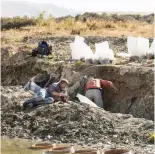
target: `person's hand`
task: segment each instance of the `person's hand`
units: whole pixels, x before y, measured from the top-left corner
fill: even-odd
[[[118,90],[114,85],[113,90],[114,94],[118,94],[120,92]]]
[[[119,92],[117,88],[115,90],[115,94],[118,94]]]
[[[67,96],[68,97],[63,97],[63,102],[66,103],[68,102],[69,97]]]
[[[68,95],[64,93],[60,93],[59,96],[62,97],[67,97]]]
[[[118,90],[114,85],[113,83],[111,86],[113,89],[115,94],[118,94],[119,91]]]
[[[59,96],[62,97],[63,97],[63,93],[59,93]]]

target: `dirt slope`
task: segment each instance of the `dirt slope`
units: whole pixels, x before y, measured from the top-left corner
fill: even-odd
[[[18,47],[10,46],[2,47],[2,85],[5,87],[2,87],[2,130],[1,134],[4,136],[36,139],[40,138],[44,140],[50,140],[54,142],[67,142],[85,145],[85,144],[97,147],[101,147],[106,149],[122,147],[133,149],[135,154],[142,153],[153,154],[154,146],[149,144],[148,137],[149,133],[153,131],[154,99],[154,72],[152,67],[148,67],[148,60],[141,63],[129,63],[128,59],[121,59],[117,58],[116,65],[88,65],[82,62],[73,63],[69,62],[70,56],[70,49],[69,44],[73,41],[74,37],[51,37],[45,38],[53,45],[54,55],[51,57],[43,59],[29,57],[28,54],[30,50],[27,45],[38,41],[38,37],[32,39],[28,39]],[[23,101],[33,96],[33,95],[23,90],[22,86],[26,84],[29,79],[38,74],[54,74],[57,81],[64,77],[68,79],[70,84],[68,90],[70,97],[74,100],[67,104],[58,103],[40,107],[28,112],[23,112],[21,106]],[[117,86],[119,92],[116,96],[110,89],[104,89],[104,97],[105,111],[102,109],[97,109],[77,104],[75,97],[79,87],[81,79],[85,75],[92,76],[99,78],[110,80]],[[94,50],[94,43],[108,40],[111,48],[116,52],[126,51],[126,38],[87,37],[87,42]],[[108,111],[114,112],[112,113],[106,111]]]
[[[42,106],[28,112],[23,112],[20,106],[20,102],[31,96],[23,91],[22,87],[2,87],[3,102],[5,102],[2,106],[3,115],[2,113],[2,128],[1,135],[4,136],[24,138],[31,139],[38,139],[49,140],[53,142],[72,143],[82,145],[89,145],[106,149],[123,147],[128,149],[132,149],[135,154],[142,154],[146,153],[149,154],[153,154],[154,149],[153,145],[149,145],[149,141],[148,139],[149,133],[153,131],[153,122],[151,121],[139,118],[134,118],[128,114],[118,114],[107,112],[102,109],[93,108],[89,106],[85,106],[81,104],[74,102],[69,102],[68,104],[64,104],[60,102],[54,104]]]

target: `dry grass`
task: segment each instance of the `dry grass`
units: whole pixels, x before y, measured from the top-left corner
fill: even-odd
[[[1,37],[2,44],[9,44],[7,43],[16,44],[23,42],[24,37],[39,37],[51,35],[53,36],[70,35],[78,34],[83,35],[95,35],[106,36],[121,37],[122,35],[127,36],[131,35],[136,36],[140,36],[152,38],[154,37],[154,26],[153,24],[149,24],[145,22],[139,22],[135,21],[135,22],[128,21],[124,22],[116,21],[109,21],[92,20],[88,20],[85,22],[80,21],[76,21],[72,18],[68,18],[58,22],[57,22],[53,19],[45,19],[38,22],[36,26],[29,26],[18,29],[13,29],[2,31]]]

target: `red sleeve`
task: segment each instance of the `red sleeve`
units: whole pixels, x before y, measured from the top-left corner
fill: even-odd
[[[101,80],[101,86],[104,87],[110,87],[112,83],[110,81],[106,80]]]

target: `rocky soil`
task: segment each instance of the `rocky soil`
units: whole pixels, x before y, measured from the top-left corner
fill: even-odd
[[[8,136],[12,138],[17,137],[21,138],[51,140],[49,141],[60,143],[72,143],[80,145],[90,145],[94,147],[102,148],[106,149],[115,148],[120,148],[122,147],[133,150],[135,154],[143,153],[153,154],[154,146],[150,144],[148,139],[149,133],[153,131],[154,126],[152,121],[139,118],[134,118],[128,114],[111,113],[104,110],[95,108],[75,102],[70,102],[64,104],[60,102],[49,105],[41,106],[30,111],[23,112],[20,102],[32,96],[32,94],[25,92],[21,86],[17,87],[2,87],[2,111],[1,124],[2,128],[1,133],[2,136]]]
[[[48,37],[47,39],[53,46],[55,53],[50,57],[44,59],[28,57],[29,51],[25,44],[33,43],[38,41],[38,38],[28,39],[24,40],[23,44],[19,48],[12,46],[2,46],[2,71],[1,104],[2,128],[1,135],[3,136],[24,138],[31,139],[38,139],[49,140],[53,142],[73,143],[81,145],[90,145],[92,146],[106,149],[124,147],[133,150],[135,154],[143,153],[153,154],[154,147],[150,144],[148,139],[149,133],[153,131],[154,109],[154,78],[153,61],[145,61],[140,63],[136,62],[129,62],[129,59],[119,59],[117,56],[115,65],[88,65],[82,62],[77,62],[73,63],[69,62],[70,56],[70,49],[69,44],[73,41],[74,37]],[[44,75],[54,74],[55,79],[58,80],[63,77],[68,79],[70,84],[68,90],[70,96],[73,101],[71,101],[67,104],[63,104],[60,102],[45,106],[41,106],[30,111],[23,112],[22,107],[21,107],[24,100],[34,96],[34,94],[27,92],[21,87],[26,84],[28,80],[38,74],[46,74]],[[92,76],[99,78],[110,80],[117,86],[119,92],[116,96],[110,89],[105,89],[104,102],[106,110],[93,108],[82,104],[74,100],[79,87],[81,79],[85,75]],[[127,50],[125,42],[126,42],[126,38],[87,37],[86,39],[88,44],[94,49],[94,42],[100,42],[104,40],[108,40],[111,48],[116,52],[125,51]],[[109,111],[114,113],[107,112]]]
[[[2,65],[2,85],[25,85],[29,79],[38,74],[53,74],[58,81],[61,78],[67,78],[70,84],[68,90],[70,97],[74,100],[79,88],[81,79],[84,75],[91,76],[108,80],[112,81],[115,84],[119,91],[120,92],[116,95],[109,89],[104,89],[105,94],[104,99],[105,109],[109,111],[118,113],[131,114],[135,117],[140,117],[148,119],[154,120],[154,88],[153,89],[154,81],[154,73],[152,67],[143,66],[143,64],[137,63],[132,63],[124,65],[88,65],[84,63],[80,64],[68,64],[68,62],[63,61],[55,62],[49,59],[42,59],[34,58],[36,59],[30,57],[29,59],[24,58],[24,54],[21,53],[10,59],[10,63],[6,63]],[[18,59],[18,62],[14,61]]]
[[[29,53],[30,53],[31,49],[33,48],[29,46],[36,44],[37,47],[37,42],[42,40],[43,39],[47,40],[50,45],[52,45],[55,57],[51,59],[56,61],[65,60],[69,60],[71,51],[70,46],[69,44],[73,42],[75,37],[76,36],[54,36],[54,37],[49,35],[45,37],[41,35],[42,36],[25,37],[20,43],[20,47],[19,45],[15,47],[15,46],[8,44],[10,45],[2,45],[2,62],[7,59],[11,57],[11,55],[15,55],[18,56],[16,54],[19,50],[20,52],[23,51]],[[108,41],[109,43],[110,48],[116,53],[117,52],[127,52],[127,38],[123,36],[119,38],[117,37],[111,37],[93,36],[85,36],[86,43],[91,47],[94,52],[95,50],[95,43],[99,43],[104,41]],[[152,43],[153,39],[149,37],[150,43]]]

